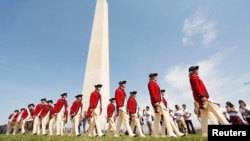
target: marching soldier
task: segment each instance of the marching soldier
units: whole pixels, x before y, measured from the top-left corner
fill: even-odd
[[[41,126],[40,128],[41,121],[39,117],[40,114],[44,106],[47,101],[46,98],[43,98],[39,101],[41,101],[41,103],[37,104],[34,111],[33,117],[34,121],[33,126],[33,135],[37,135],[41,133],[40,132]]]
[[[91,93],[90,97],[90,101],[89,106],[91,112],[92,110],[92,116],[93,120],[91,122],[89,130],[90,130],[88,136],[92,136],[93,131],[95,128],[96,125],[97,134],[98,136],[102,136],[104,135],[101,130],[100,128],[100,124],[99,117],[101,115],[102,111],[102,97],[100,93],[102,86],[102,84],[97,84],[93,87],[95,87],[95,90]]]
[[[115,111],[115,107],[114,102],[115,104],[115,98],[111,98],[110,100],[109,98],[110,104],[108,104],[107,109],[107,120],[108,126],[106,135],[108,135],[106,136],[110,135],[110,134],[111,128],[114,133],[116,131],[115,122],[115,115],[116,117]]]
[[[207,137],[207,132],[209,115],[210,111],[217,119],[223,125],[229,125],[230,123],[228,122],[219,108],[216,104],[212,102],[204,83],[203,82],[200,78],[199,75],[199,66],[190,66],[188,72],[189,70],[189,78],[190,84],[193,94],[192,94],[194,101],[199,103],[199,107],[201,114],[201,122],[202,136]]]
[[[21,121],[21,134],[25,134],[26,133],[26,129],[25,128],[26,124],[30,121],[33,121],[32,114],[33,114],[35,105],[32,103],[33,104],[29,104],[22,114],[21,119],[22,123]]]
[[[66,99],[67,97],[67,93],[63,93],[62,95],[61,93],[61,98],[58,99],[56,103],[55,109],[56,123],[56,135],[58,136],[62,135],[60,136],[64,135],[63,130],[65,124],[67,120],[67,115],[64,114],[67,114],[68,102]]]
[[[26,108],[21,108],[17,118],[17,122],[15,123],[15,127],[13,133],[14,136],[18,131],[20,129],[21,125],[22,122],[21,117],[25,109]]]
[[[128,112],[130,116],[131,122],[131,129],[133,130],[135,127],[136,126],[138,130],[138,133],[140,137],[145,137],[145,136],[142,131],[141,125],[139,119],[137,115],[138,111],[136,110],[138,110],[138,106],[137,102],[135,98],[137,93],[137,91],[131,91],[130,94],[130,96],[127,102],[127,106]]]
[[[160,92],[160,88],[157,83],[157,78],[158,74],[156,73],[150,73],[149,76],[148,89],[150,94],[151,102],[152,106],[154,107],[155,115],[153,134],[152,135],[156,137],[158,136],[157,132],[159,127],[159,121],[160,123],[161,114],[163,117],[163,123],[167,129],[167,133],[169,137],[176,137],[176,135],[179,136],[183,136],[183,134],[179,132],[179,130],[174,128],[175,132],[175,134],[171,125],[171,118],[169,114],[169,109],[167,109],[162,100],[162,97]]]
[[[19,110],[15,110],[14,113],[10,114],[8,118],[8,121],[7,130],[6,134],[9,135],[10,133],[14,128],[17,121],[17,119],[19,114]]]
[[[79,133],[78,126],[79,123],[81,118],[82,118],[82,112],[81,114],[82,108],[82,94],[80,94],[74,97],[77,99],[73,102],[71,107],[70,112],[71,119],[73,124],[71,130],[71,135],[72,133],[73,135],[74,131],[76,136],[80,136],[81,134]]]
[[[116,131],[114,135],[115,137],[119,137],[120,136],[119,134],[123,120],[125,123],[125,125],[128,131],[130,137],[132,137],[136,136],[132,131],[130,126],[129,123],[129,117],[127,112],[127,108],[126,103],[127,105],[127,99],[126,94],[124,89],[126,86],[126,81],[124,80],[119,82],[119,86],[115,91],[115,97],[116,103],[118,114],[118,122],[116,127]]]
[[[191,119],[191,115],[192,115],[190,110],[186,108],[186,104],[182,104],[183,110],[185,114],[184,115],[184,119],[187,126],[188,133],[191,134],[191,133],[194,134],[196,133],[194,128],[193,123]]]
[[[52,106],[53,102],[52,100],[48,100],[47,102],[48,103],[44,105],[44,107],[39,115],[40,121],[41,119],[42,131],[42,135],[47,135],[46,130],[46,125],[48,124],[51,110],[52,110]]]

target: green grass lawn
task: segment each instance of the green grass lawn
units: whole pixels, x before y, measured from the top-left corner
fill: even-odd
[[[128,135],[124,135],[120,137],[115,137],[109,136],[111,137],[106,136],[102,137],[87,137],[86,135],[78,136],[70,136],[66,135],[62,136],[50,136],[32,135],[19,135],[21,134],[15,135],[10,135],[0,134],[0,141],[207,141],[207,138],[201,137],[201,134],[190,134],[184,137],[177,137],[173,138],[167,137],[159,137],[157,138],[149,136],[143,138],[141,137],[136,137],[132,138],[127,136]]]

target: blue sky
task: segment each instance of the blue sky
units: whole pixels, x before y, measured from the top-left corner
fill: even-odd
[[[112,97],[119,80],[127,80],[127,93],[132,90],[138,91],[137,98],[140,108],[150,105],[147,87],[149,72],[158,72],[158,82],[161,88],[166,90],[166,95],[170,108],[174,108],[175,104],[187,104],[187,108],[193,110],[193,100],[187,72],[189,65],[200,65],[200,76],[204,81],[212,99],[224,107],[227,100],[238,106],[238,99],[243,99],[250,106],[250,99],[249,95],[250,89],[250,67],[249,62],[250,28],[249,1],[245,0],[238,1],[214,0],[207,1],[201,0],[176,1],[166,0],[109,0],[109,21],[110,65],[110,96]],[[0,125],[5,124],[10,113],[31,103],[37,104],[43,97],[56,101],[62,92],[68,92],[68,99],[70,106],[74,99],[74,95],[81,93],[94,13],[96,0],[76,0],[72,1],[64,0],[23,1],[13,0],[0,0],[0,94],[2,98],[1,106]],[[194,115],[193,118],[196,126],[199,125]]]

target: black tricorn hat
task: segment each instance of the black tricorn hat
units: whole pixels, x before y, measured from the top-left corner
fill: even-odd
[[[158,73],[153,73],[155,72],[151,73],[150,72],[149,77],[158,76]]]
[[[25,110],[25,108],[21,108],[20,110]]]
[[[130,91],[130,94],[137,94],[137,91]]]
[[[19,110],[14,110],[14,112],[19,112]]]
[[[41,101],[46,101],[46,98],[42,98]]]
[[[97,84],[93,86],[97,88],[98,87],[102,87],[102,84]]]
[[[82,94],[79,94],[75,96],[75,98],[82,97]]]
[[[110,98],[109,101],[115,100],[115,98]]]
[[[192,66],[190,67],[189,68],[189,72],[194,70],[198,70],[199,68],[199,66]]]
[[[121,81],[120,80],[118,84],[120,84],[118,85],[125,84],[128,82],[126,80],[122,80]]]
[[[28,105],[28,107],[33,106],[34,107],[36,106],[32,103]]]
[[[162,92],[163,92],[167,91],[164,89],[159,90]]]
[[[53,100],[48,100],[47,103],[53,103]]]
[[[62,93],[61,96],[65,96],[66,95],[67,97],[67,93],[65,92],[66,93]]]

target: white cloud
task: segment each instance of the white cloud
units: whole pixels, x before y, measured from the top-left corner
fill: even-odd
[[[206,45],[206,46],[211,44],[215,39],[217,36],[216,22],[214,21],[208,20],[204,15],[201,10],[197,10],[194,15],[193,15],[189,17],[184,20],[183,29],[184,36],[182,38],[182,43],[185,45],[192,45],[194,44],[195,36],[201,36],[202,40],[202,44]]]

